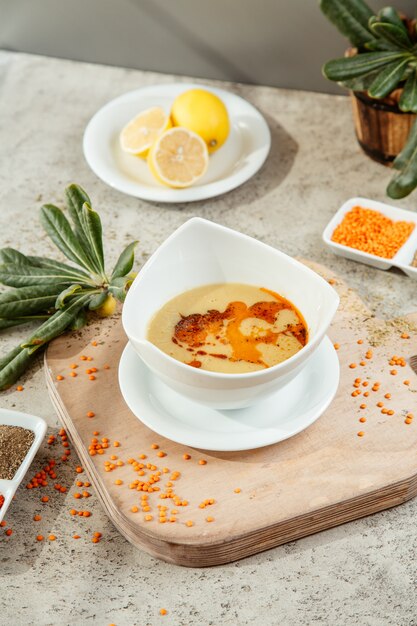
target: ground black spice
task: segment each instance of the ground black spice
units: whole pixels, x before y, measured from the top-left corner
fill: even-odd
[[[20,466],[32,444],[35,436],[33,431],[18,426],[0,425],[0,479],[11,480]]]

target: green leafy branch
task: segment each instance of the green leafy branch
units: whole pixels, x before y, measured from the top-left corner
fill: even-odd
[[[39,350],[43,349],[47,343],[67,330],[81,329],[88,321],[88,311],[96,311],[102,315],[110,315],[116,310],[116,300],[123,302],[135,275],[130,273],[133,266],[136,241],[129,244],[121,254],[110,275],[106,271],[104,258],[101,221],[98,213],[92,209],[89,197],[80,186],[73,184],[65,189],[65,202],[71,223],[61,209],[51,204],[44,205],[41,209],[41,224],[48,235],[59,249],[73,265],[38,256],[27,256],[12,248],[0,248],[0,283],[11,288],[0,294],[0,331],[22,324],[38,321],[44,321],[34,332],[0,360],[0,390],[10,387],[32,362]]]
[[[325,77],[351,90],[367,92],[369,97],[377,99],[387,98],[396,88],[403,88],[398,104],[400,110],[409,113],[417,113],[417,33],[415,23],[404,20],[393,7],[382,8],[376,16],[363,0],[320,0],[320,8],[326,16],[357,50],[357,54],[328,61],[323,67],[323,73]],[[394,162],[394,166],[399,172],[388,185],[387,194],[392,198],[404,198],[417,187],[417,121],[410,133],[407,143],[401,153]]]

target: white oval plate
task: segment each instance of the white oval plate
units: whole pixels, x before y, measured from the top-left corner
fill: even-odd
[[[339,361],[331,341],[326,337],[298,375],[286,386],[264,400],[248,408],[229,411],[216,410],[190,400],[171,389],[151,373],[129,343],[122,354],[119,366],[119,383],[122,394],[130,410],[151,430],[169,439],[185,445],[207,450],[224,451],[238,451],[258,448],[279,442],[297,434],[309,426],[321,416],[335,396],[339,382]]]
[[[220,195],[241,185],[256,173],[263,164],[269,152],[271,141],[270,132],[266,121],[256,108],[242,98],[224,90],[211,87],[202,87],[220,96],[227,107],[231,122],[231,133],[224,145],[216,152],[210,156],[209,166],[205,174],[194,186],[184,189],[172,189],[164,186],[154,179],[148,168],[146,161],[141,158],[126,154],[120,148],[119,135],[126,123],[142,110],[155,106],[162,106],[168,113],[176,96],[186,90],[203,86],[195,84],[179,83],[149,86],[125,94],[113,100],[100,109],[90,121],[85,130],[83,144],[84,154],[88,164],[95,174],[110,186],[129,195],[152,201],[176,203],[200,200]]]

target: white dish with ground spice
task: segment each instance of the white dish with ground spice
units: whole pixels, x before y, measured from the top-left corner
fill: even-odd
[[[47,427],[46,423],[42,418],[32,415],[6,409],[0,409],[0,426],[5,426],[18,427],[33,432],[34,437],[32,442],[23,459],[19,465],[11,479],[0,479],[0,496],[4,496],[4,501],[0,509],[0,522],[2,521],[17,489],[29,468],[38,449],[46,433]]]
[[[342,222],[346,215],[355,207],[359,207],[379,212],[384,216],[396,222],[400,221],[411,222],[417,225],[417,213],[380,202],[360,197],[355,197],[346,201],[335,214],[326,227],[323,233],[323,242],[337,255],[369,265],[378,269],[386,270],[392,267],[398,267],[410,277],[417,279],[417,267],[412,266],[413,259],[417,250],[417,227],[415,227],[405,242],[392,258],[386,258],[365,252],[355,248],[340,244],[332,240],[333,233]]]

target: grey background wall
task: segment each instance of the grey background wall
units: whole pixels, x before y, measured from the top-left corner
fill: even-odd
[[[321,13],[316,0],[0,0],[0,48],[155,71],[319,91],[336,92],[340,89],[321,77],[320,69],[324,61],[343,54],[345,41],[327,21]],[[412,16],[416,13],[416,0],[369,0],[370,7],[377,9],[390,4]]]

